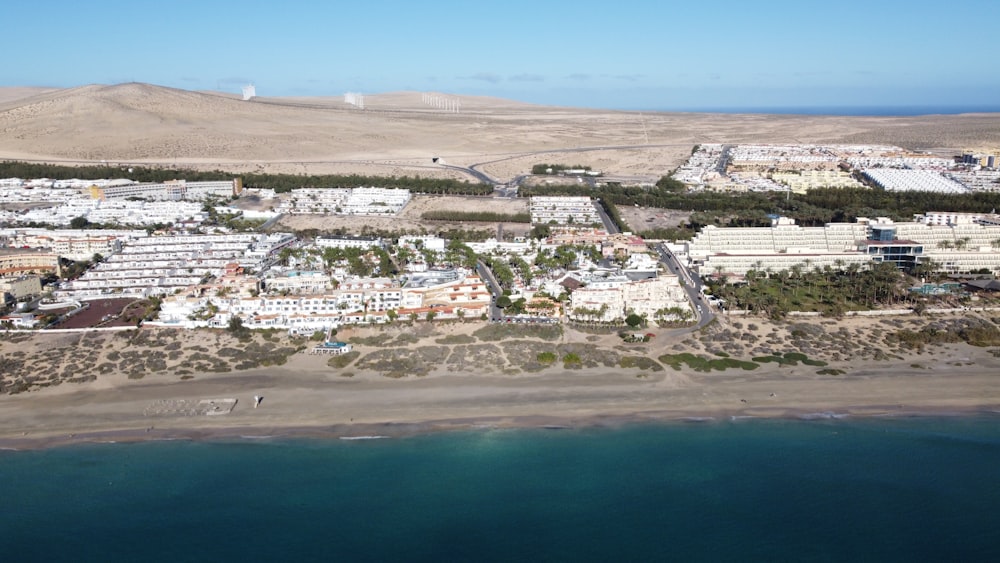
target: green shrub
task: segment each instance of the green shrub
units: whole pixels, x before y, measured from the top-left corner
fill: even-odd
[[[557,355],[553,352],[542,352],[537,354],[536,359],[539,363],[546,364],[550,364],[554,363],[557,359]]]

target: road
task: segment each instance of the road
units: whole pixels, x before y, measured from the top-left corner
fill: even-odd
[[[616,224],[611,219],[606,212],[605,208],[600,201],[593,202],[593,203],[604,226],[606,231],[610,234],[618,234],[620,231]]]
[[[666,266],[669,272],[678,276],[686,293],[694,306],[697,322],[690,330],[697,330],[710,323],[715,316],[702,291],[704,285],[699,277],[691,273],[664,244],[659,244],[654,247],[660,257],[660,261]]]
[[[479,167],[518,158],[548,154],[592,152],[606,150],[621,150],[651,148],[662,148],[683,146],[688,147],[689,143],[673,143],[667,144],[610,145],[578,148],[571,148],[551,149],[518,153],[510,153],[493,160],[475,163],[466,167],[441,163],[439,166],[466,174],[483,183],[493,185],[495,189],[495,195],[499,197],[517,197],[517,189],[523,180],[532,174],[524,174],[516,176],[506,183],[490,176],[479,169]],[[596,178],[588,178],[588,182],[595,182]]]
[[[476,270],[480,277],[486,284],[492,296],[491,300],[489,318],[490,322],[498,322],[503,320],[503,311],[496,304],[498,298],[502,293],[502,289],[492,272],[482,261],[477,261]]]

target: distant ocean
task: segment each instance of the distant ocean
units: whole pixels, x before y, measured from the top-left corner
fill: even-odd
[[[626,426],[612,429],[534,430],[476,430],[374,440],[287,440],[262,438],[217,442],[157,442],[68,446],[36,451],[0,451],[0,524],[3,561],[132,561],[153,562],[214,561],[1000,561],[1000,417],[976,417],[800,421],[759,420]]]
[[[706,113],[800,115],[864,116],[907,116],[930,115],[952,115],[966,113],[1000,113],[1000,105],[985,105],[955,106],[826,106],[806,107],[716,107],[694,108],[664,108],[649,110],[659,112]]]

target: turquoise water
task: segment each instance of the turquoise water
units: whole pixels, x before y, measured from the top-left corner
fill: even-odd
[[[364,441],[322,440],[106,444],[61,447],[42,451],[0,452],[2,561],[518,561],[998,561],[1000,551],[1000,417],[850,421],[750,421],[571,430],[483,430]]]

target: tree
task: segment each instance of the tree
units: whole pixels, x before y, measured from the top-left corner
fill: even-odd
[[[407,247],[399,247],[396,254],[396,257],[401,268],[411,261],[414,256],[413,251]]]
[[[496,303],[497,307],[502,308],[506,308],[511,306],[512,302],[509,296],[505,295],[501,295],[501,296],[497,298]]]
[[[83,229],[87,227],[90,223],[86,217],[82,216],[74,217],[70,222],[70,227],[73,229]]]
[[[437,315],[435,311],[428,311],[426,315],[426,320],[429,322],[434,320],[434,319]]]
[[[633,329],[637,328],[642,325],[644,321],[643,317],[633,312],[627,315],[625,319],[626,324]]]
[[[548,238],[551,234],[551,229],[548,225],[542,224],[538,224],[533,226],[530,232],[531,238],[538,239],[543,239]]]
[[[248,330],[244,325],[242,319],[238,315],[233,315],[230,320],[227,329],[230,333],[240,335]]]

